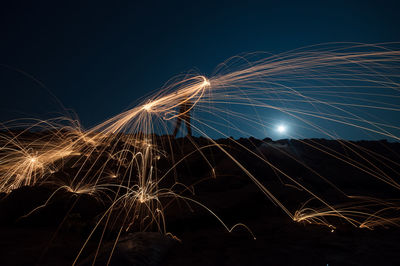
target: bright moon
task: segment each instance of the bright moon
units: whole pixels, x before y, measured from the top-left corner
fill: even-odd
[[[277,131],[282,134],[283,133],[285,133],[287,128],[285,128],[287,127],[283,125],[279,125],[277,128]]]

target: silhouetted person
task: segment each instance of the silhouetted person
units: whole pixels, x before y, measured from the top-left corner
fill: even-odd
[[[190,136],[192,135],[190,120],[191,120],[190,115],[190,108],[192,107],[192,103],[189,99],[186,100],[180,104],[179,109],[179,113],[177,117],[176,124],[173,135],[175,138],[177,134],[179,129],[181,126],[182,120],[184,120],[187,130],[187,135]]]

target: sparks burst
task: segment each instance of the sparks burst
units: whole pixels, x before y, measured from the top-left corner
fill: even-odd
[[[211,77],[193,74],[175,78],[136,107],[125,111],[88,130],[84,130],[76,120],[63,118],[46,121],[34,121],[21,123],[14,121],[4,124],[0,139],[0,192],[9,193],[20,187],[50,184],[56,187],[54,194],[63,189],[75,194],[88,194],[103,202],[107,207],[87,240],[98,230],[104,230],[109,227],[118,228],[118,238],[124,231],[157,229],[164,234],[168,234],[164,209],[178,199],[189,206],[195,204],[205,208],[229,231],[240,225],[252,233],[246,225],[239,223],[229,228],[211,209],[187,195],[193,192],[191,184],[186,184],[177,171],[179,164],[194,154],[200,154],[208,166],[214,178],[218,178],[215,167],[203,151],[208,148],[216,149],[236,164],[272,202],[281,208],[293,221],[323,225],[335,230],[334,219],[341,219],[357,227],[370,229],[383,225],[399,225],[398,205],[396,200],[391,201],[348,194],[320,173],[314,173],[324,182],[346,198],[347,202],[336,205],[314,191],[307,183],[298,180],[276,165],[260,152],[231,139],[239,147],[268,166],[311,199],[303,202],[298,210],[290,210],[263,181],[264,176],[256,176],[223,145],[214,140],[216,136],[228,138],[230,134],[247,135],[254,132],[274,131],[276,123],[260,119],[267,110],[283,114],[310,132],[317,132],[337,141],[341,145],[359,155],[360,161],[315,142],[298,140],[310,148],[317,150],[338,161],[345,163],[390,186],[399,190],[398,175],[389,174],[377,167],[371,157],[385,163],[389,159],[348,141],[340,140],[332,128],[323,127],[320,122],[325,121],[333,125],[355,128],[372,135],[399,141],[399,126],[376,117],[374,111],[380,114],[400,112],[397,102],[400,96],[400,51],[388,45],[352,45],[337,44],[305,48],[273,56],[264,57],[260,54],[233,57],[220,65]],[[186,152],[181,156],[175,156],[174,144],[170,135],[171,127],[176,119],[185,119],[192,112],[194,134],[207,138],[207,145],[198,145],[189,135],[187,140],[195,146],[196,150]],[[283,155],[297,160],[291,153],[264,142],[263,149],[277,149]],[[72,168],[73,175],[66,178],[57,179],[57,172]],[[304,135],[286,133],[292,139],[301,139]],[[315,172],[312,166],[300,161],[311,172]],[[161,171],[160,164],[164,164],[165,171]]]

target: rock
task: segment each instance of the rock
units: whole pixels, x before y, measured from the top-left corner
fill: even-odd
[[[174,244],[175,240],[162,234],[153,232],[139,232],[137,233],[131,233],[121,237],[116,245],[109,265],[124,265],[147,266],[152,266],[161,265],[164,257],[171,246]],[[109,242],[101,249],[95,261],[95,265],[107,265],[114,243],[115,242]],[[92,265],[94,257],[94,253],[83,261],[80,265]]]

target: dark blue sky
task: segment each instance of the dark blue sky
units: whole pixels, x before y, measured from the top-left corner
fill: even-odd
[[[232,56],[246,52],[263,51],[277,53],[308,45],[330,42],[354,42],[371,43],[400,41],[400,21],[398,1],[214,1],[207,2],[199,1],[88,1],[41,1],[16,1],[1,2],[0,11],[0,64],[7,65],[0,68],[0,86],[3,96],[1,102],[2,120],[10,118],[18,111],[24,114],[38,114],[58,108],[56,103],[51,103],[49,93],[39,87],[31,80],[8,68],[14,68],[30,74],[42,82],[68,108],[74,109],[85,126],[91,126],[117,113],[131,105],[139,98],[160,87],[174,75],[195,69],[201,73],[210,74],[219,63]]]

